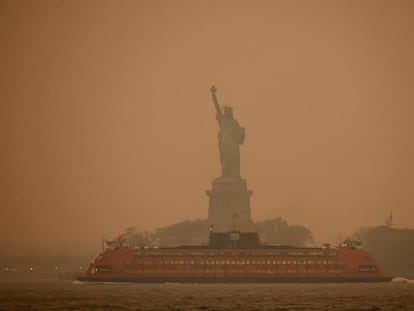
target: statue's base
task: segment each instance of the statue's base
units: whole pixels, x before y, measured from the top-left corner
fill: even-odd
[[[214,225],[214,231],[228,231],[234,229],[242,231],[251,231],[254,229],[250,210],[250,196],[252,195],[253,191],[247,189],[247,185],[246,180],[239,178],[234,178],[218,177],[212,183],[212,189],[207,191],[207,195],[209,196],[209,206],[208,219],[211,225]]]

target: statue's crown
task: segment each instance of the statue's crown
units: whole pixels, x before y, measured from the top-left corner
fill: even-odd
[[[233,107],[227,105],[223,107],[223,110],[226,110],[233,111]]]

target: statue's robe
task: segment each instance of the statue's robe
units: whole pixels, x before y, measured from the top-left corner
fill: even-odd
[[[221,113],[217,113],[216,117],[220,127],[219,134],[218,132],[220,158],[222,166],[222,177],[227,178],[240,178],[240,156],[239,145],[243,143],[244,139],[244,132],[237,121],[232,117],[226,117]]]

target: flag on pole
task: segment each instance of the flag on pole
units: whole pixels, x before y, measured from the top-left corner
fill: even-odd
[[[386,220],[385,223],[386,226],[391,227],[393,222],[392,211]]]

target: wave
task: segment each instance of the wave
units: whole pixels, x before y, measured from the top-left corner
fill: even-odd
[[[390,281],[393,282],[408,283],[414,283],[414,280],[409,279],[402,277],[395,277]]]
[[[86,282],[81,281],[77,280],[73,280],[72,284],[77,284],[77,285],[81,284],[85,284]]]

